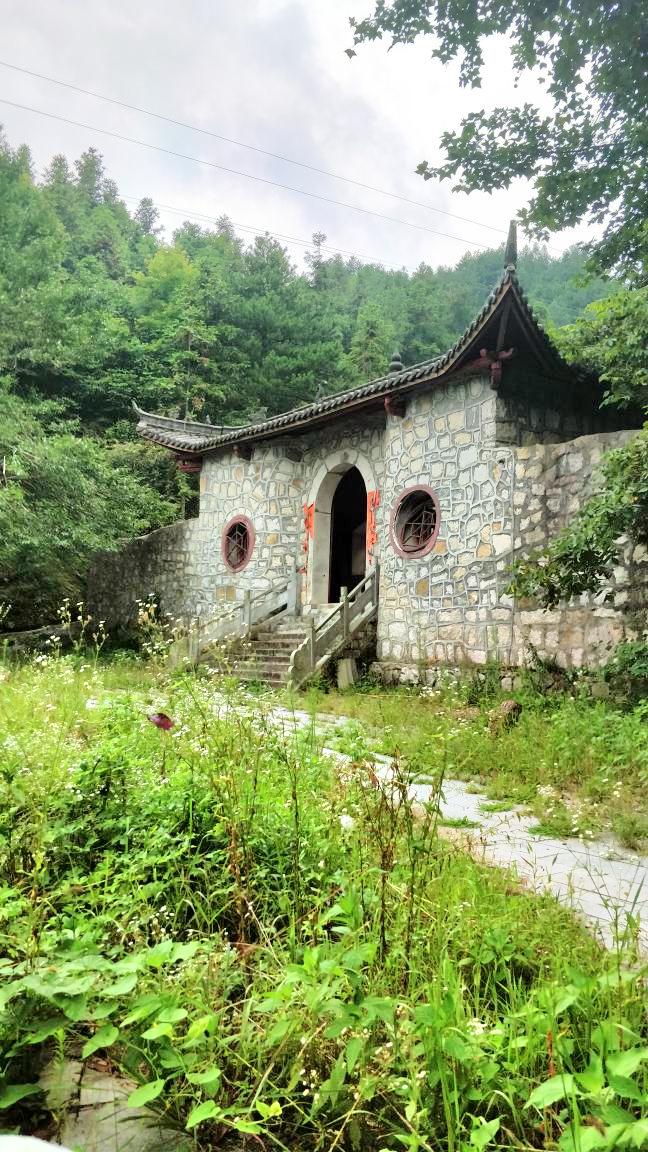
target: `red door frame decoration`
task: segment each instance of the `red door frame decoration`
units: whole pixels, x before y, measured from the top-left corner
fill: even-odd
[[[376,511],[380,504],[380,494],[379,490],[372,490],[367,492],[367,511],[366,534],[366,553],[367,565],[370,566],[374,561],[374,548],[378,540],[376,521]]]
[[[314,538],[314,525],[315,501],[310,504],[303,503],[304,519],[304,539],[302,545],[302,551],[304,554],[304,560],[302,566],[297,570],[302,574],[307,571],[307,567],[309,544],[309,540]]]

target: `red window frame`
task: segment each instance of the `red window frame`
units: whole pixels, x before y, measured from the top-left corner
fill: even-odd
[[[439,500],[433,489],[425,485],[414,485],[402,491],[393,505],[390,520],[390,536],[393,549],[400,556],[406,559],[416,559],[425,556],[433,549],[438,536],[441,524],[441,514]],[[403,535],[404,523],[398,523],[406,512],[405,506],[409,503],[414,503],[412,498],[417,494],[429,497],[431,502],[435,518],[432,532],[419,547],[409,547],[404,544]],[[423,510],[429,515],[429,507]]]
[[[246,515],[236,514],[226,524],[221,535],[221,551],[223,560],[227,568],[234,573],[239,573],[246,567],[252,557],[255,541],[255,531],[251,520]],[[232,546],[241,547],[241,544],[235,545],[233,540],[236,530],[241,537],[240,529],[244,531],[245,535],[244,549],[238,563],[232,563],[231,556]]]

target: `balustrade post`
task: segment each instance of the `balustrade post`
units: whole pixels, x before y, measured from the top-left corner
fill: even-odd
[[[341,589],[340,599],[342,606],[342,615],[343,637],[345,639],[349,636],[349,612],[348,589],[345,585]]]
[[[251,597],[251,592],[245,589],[243,599],[243,620],[245,631],[249,631],[251,627],[252,610]]]
[[[287,596],[287,613],[290,615],[298,615],[298,574],[296,564],[291,569],[288,585]]]
[[[309,622],[310,629],[309,638],[310,662],[310,671],[313,672],[315,668],[316,660],[316,651],[315,647],[316,635],[316,627],[315,618],[311,615]]]

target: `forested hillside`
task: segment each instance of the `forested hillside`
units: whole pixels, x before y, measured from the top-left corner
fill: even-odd
[[[315,237],[305,273],[297,270],[282,245],[266,235],[245,246],[224,217],[212,231],[186,221],[169,242],[160,237],[154,203],[145,199],[131,216],[95,150],[89,149],[71,167],[62,155],[55,157],[41,179],[36,179],[27,147],[14,150],[0,140],[0,602],[11,603],[10,624],[25,625],[50,616],[63,595],[78,595],[89,553],[180,516],[188,485],[164,454],[135,440],[131,400],[146,408],[219,422],[241,422],[252,416],[279,412],[322,393],[348,387],[385,372],[393,347],[398,347],[405,365],[446,350],[478,311],[502,271],[501,249],[466,255],[455,268],[433,269],[423,263],[413,274],[326,255],[323,237]],[[589,302],[610,293],[610,285],[601,280],[578,284],[584,261],[575,249],[554,260],[541,246],[523,251],[518,265],[523,285],[542,319],[555,327],[572,322]]]

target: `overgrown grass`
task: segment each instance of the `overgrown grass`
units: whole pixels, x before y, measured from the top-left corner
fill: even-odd
[[[526,896],[506,873],[483,867],[437,836],[437,804],[416,811],[409,798],[413,755],[380,778],[364,760],[343,767],[320,754],[312,731],[288,736],[276,731],[259,700],[241,715],[236,687],[197,676],[156,673],[135,661],[84,667],[70,657],[5,672],[0,688],[0,1106],[25,1132],[43,1120],[43,1099],[34,1088],[41,1063],[66,1052],[89,1060],[97,1051],[142,1084],[132,1103],[148,1102],[178,1127],[190,1127],[200,1147],[214,1148],[235,1131],[253,1148],[417,1150],[560,1147],[567,1150],[641,1146],[648,1135],[648,1056],[644,978],[632,952],[605,954],[553,899]],[[455,765],[448,709],[447,755],[429,730],[436,754],[420,761],[437,782]],[[174,719],[167,732],[146,717],[162,712]]]
[[[477,781],[492,801],[524,804],[542,820],[541,829],[549,834],[590,838],[613,831],[625,846],[648,850],[648,699],[624,710],[608,702],[589,699],[584,693],[543,695],[530,690],[514,693],[523,706],[518,723],[493,733],[489,718],[502,694],[472,695],[466,686],[438,689],[368,688],[340,693],[311,689],[307,696],[309,709],[350,717],[356,721],[341,738],[358,748],[362,742],[378,751],[405,758],[416,770],[438,770],[441,758],[447,775]]]

